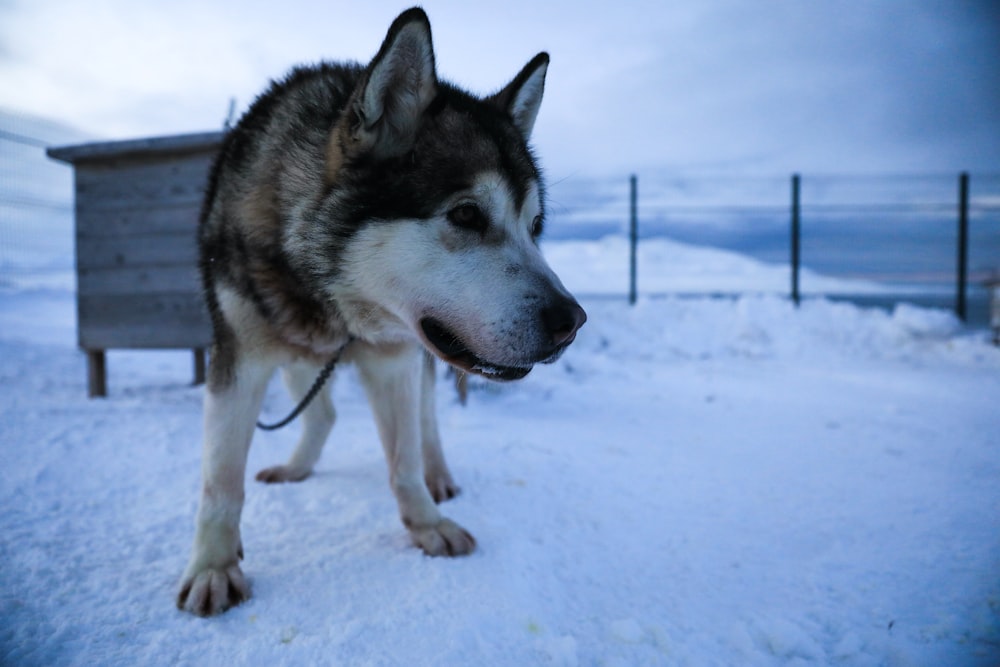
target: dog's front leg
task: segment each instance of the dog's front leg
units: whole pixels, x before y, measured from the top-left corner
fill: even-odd
[[[471,552],[475,546],[474,538],[459,525],[441,515],[425,483],[422,458],[421,401],[423,359],[420,347],[410,344],[372,346],[360,344],[354,354],[374,415],[389,467],[391,486],[396,497],[401,517],[415,543],[429,555],[463,555]]]
[[[425,352],[421,378],[421,426],[422,448],[425,482],[435,502],[439,503],[454,497],[460,492],[460,488],[454,482],[445,460],[442,447],[436,418],[435,393],[435,362],[432,356]]]
[[[205,394],[204,409],[204,439],[202,469],[202,490],[196,522],[196,532],[191,558],[181,581],[177,602],[178,607],[202,616],[217,614],[249,597],[250,591],[238,563],[243,555],[239,524],[244,498],[244,479],[249,446],[268,380],[275,368],[274,364],[245,362],[237,365],[234,372],[227,382],[210,382]]]
[[[302,413],[302,432],[298,443],[287,464],[274,466],[261,470],[256,476],[257,481],[268,483],[301,481],[311,474],[335,421],[336,413],[331,399],[329,385],[316,395]],[[298,402],[311,390],[321,370],[320,366],[303,360],[287,363],[284,369],[285,382],[294,401]]]

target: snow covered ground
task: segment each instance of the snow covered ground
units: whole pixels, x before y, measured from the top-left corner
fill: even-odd
[[[721,294],[760,293],[788,295],[790,288],[790,270],[789,265],[764,263],[744,255],[716,248],[688,244],[661,237],[640,240],[637,246],[637,280],[639,293],[652,294]],[[610,235],[598,240],[569,240],[547,244],[546,254],[550,263],[560,276],[569,276],[577,293],[591,295],[627,295],[629,288],[629,240],[622,235]],[[830,295],[925,294],[927,286],[887,284],[865,280],[829,277],[803,267],[800,273],[801,294]]]
[[[1000,665],[1000,353],[982,333],[963,331],[948,313],[903,306],[890,313],[809,299],[797,310],[779,296],[643,300],[632,309],[618,299],[585,300],[590,319],[568,354],[512,386],[476,384],[466,408],[458,405],[448,381],[438,383],[443,438],[462,493],[445,510],[477,536],[478,552],[457,560],[426,558],[409,543],[395,510],[373,424],[352,368],[341,370],[334,391],[340,418],[316,475],[300,484],[265,486],[251,480],[257,470],[288,457],[298,428],[257,436],[250,457],[243,537],[254,598],[220,617],[200,620],[173,608],[174,589],[190,549],[199,482],[201,389],[189,386],[190,356],[180,352],[110,352],[109,399],[86,399],[84,358],[75,347],[73,292],[58,281],[33,281],[0,288],[0,661],[17,665]],[[548,247],[570,288],[583,292],[596,273],[582,257],[608,250],[580,244]],[[736,259],[711,271],[758,281],[771,269]],[[278,416],[290,406],[276,382],[265,405],[265,415]]]

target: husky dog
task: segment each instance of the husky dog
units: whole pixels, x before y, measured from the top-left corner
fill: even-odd
[[[538,166],[527,144],[542,98],[548,55],[540,52],[500,92],[482,99],[437,79],[428,18],[415,7],[395,20],[370,64],[328,64],[296,69],[260,96],[225,139],[211,174],[199,228],[200,266],[214,334],[204,411],[203,481],[192,556],[180,584],[177,606],[200,615],[217,614],[251,595],[238,561],[243,557],[240,524],[248,447],[269,378],[281,366],[292,397],[302,398],[325,363],[337,356],[356,364],[375,417],[401,519],[416,545],[429,555],[462,555],[473,551],[476,542],[466,530],[442,515],[436,504],[459,492],[443,457],[433,406],[434,361],[423,350],[464,371],[502,381],[523,378],[536,363],[554,362],[570,343],[587,316],[548,266],[536,246],[544,221],[543,187]],[[335,420],[330,396],[323,392],[304,410],[302,436],[288,463],[263,470],[256,477],[263,482],[299,481],[310,474]]]

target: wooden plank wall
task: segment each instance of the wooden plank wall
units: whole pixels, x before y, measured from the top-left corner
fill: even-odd
[[[115,348],[206,348],[210,340],[210,322],[203,303],[197,265],[196,234],[199,211],[215,149],[192,152],[155,155],[136,155],[81,161],[75,164],[79,345],[88,351]]]

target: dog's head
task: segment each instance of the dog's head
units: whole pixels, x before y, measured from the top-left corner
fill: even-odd
[[[327,146],[327,176],[339,208],[351,211],[351,239],[345,244],[339,282],[347,288],[340,294],[371,305],[371,311],[392,316],[438,357],[459,368],[496,379],[516,379],[525,376],[535,363],[553,362],[572,341],[587,316],[545,262],[537,245],[545,221],[543,184],[537,164],[527,144],[542,98],[548,55],[540,52],[498,93],[481,99],[437,79],[429,23],[422,10],[412,8],[395,20],[378,54],[365,70]]]

